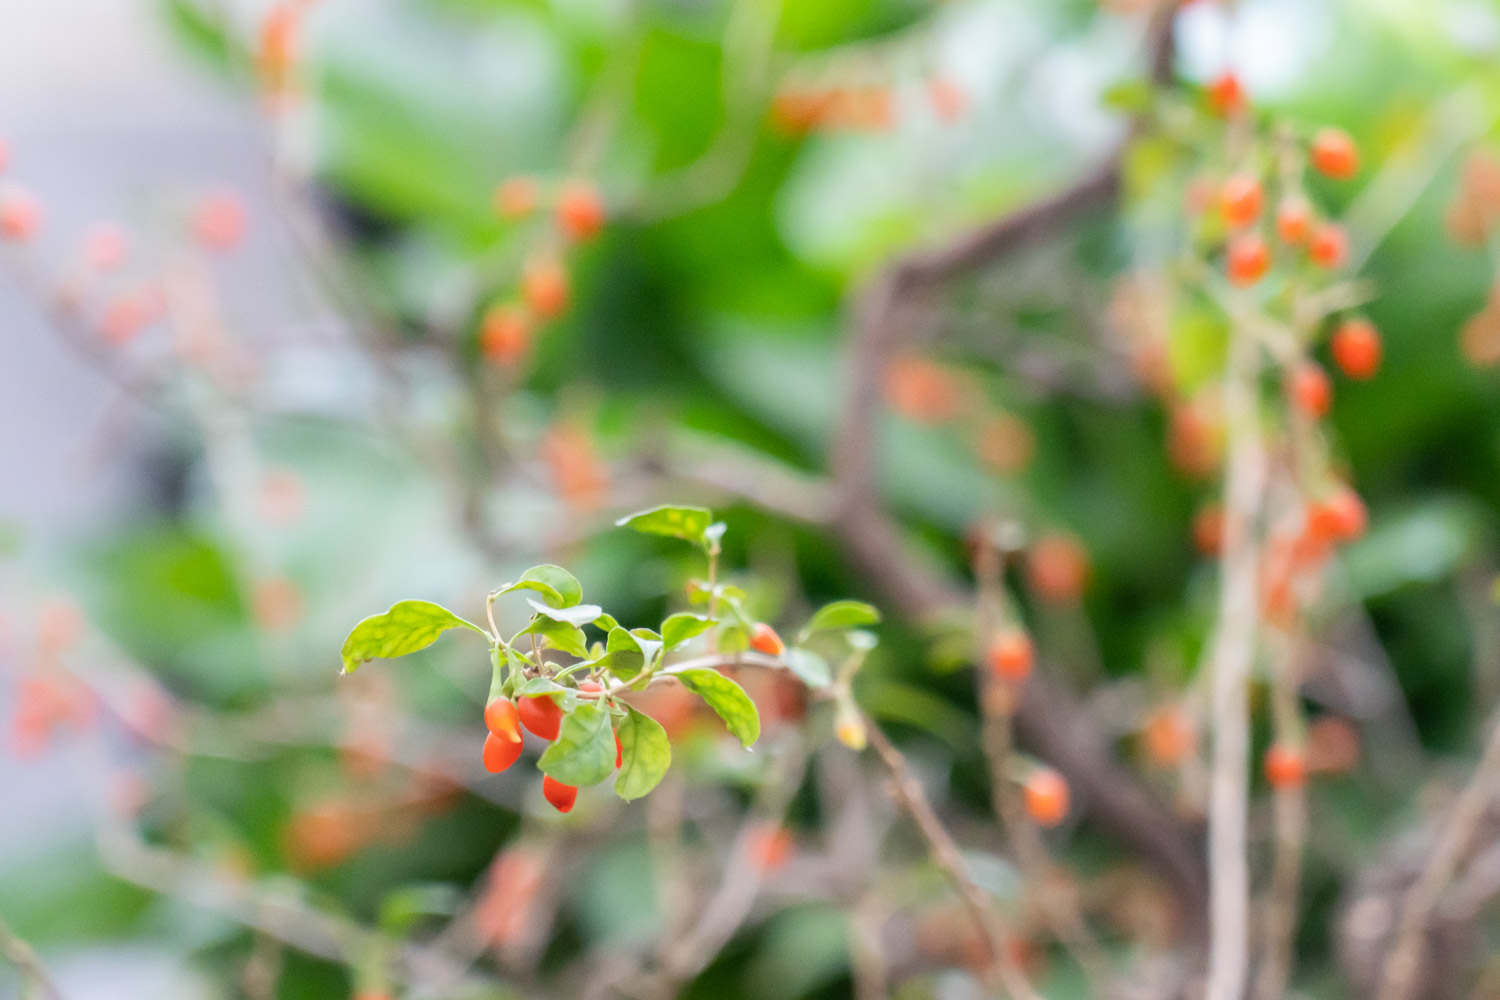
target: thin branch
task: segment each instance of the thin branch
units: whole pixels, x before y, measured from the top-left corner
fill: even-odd
[[[0,918],[0,953],[20,974],[24,982],[29,984],[29,993],[55,1000],[63,1000],[63,996],[33,948],[13,931],[4,920]]]

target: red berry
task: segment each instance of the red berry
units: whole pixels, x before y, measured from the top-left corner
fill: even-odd
[[[1332,400],[1332,385],[1325,371],[1314,362],[1302,362],[1288,375],[1287,392],[1291,401],[1301,412],[1314,419],[1323,417],[1330,409]]]
[[[598,233],[604,224],[606,216],[604,204],[597,190],[590,184],[580,181],[566,183],[559,192],[556,207],[556,217],[559,228],[568,238],[579,241],[589,239]]]
[[[1069,789],[1066,780],[1055,771],[1046,768],[1036,771],[1026,782],[1023,789],[1026,810],[1033,820],[1043,827],[1055,827],[1066,817],[1069,807]]]
[[[26,241],[33,237],[41,224],[42,212],[39,202],[29,192],[12,187],[0,195],[0,237],[16,241]]]
[[[603,685],[597,681],[592,679],[586,679],[579,682],[578,689],[581,692],[596,694],[603,691]]]
[[[535,208],[538,198],[538,185],[533,178],[526,176],[515,176],[504,181],[496,187],[493,197],[494,210],[503,218],[513,220],[521,218],[531,213]]]
[[[525,357],[530,349],[532,338],[531,324],[521,308],[512,304],[497,304],[486,311],[481,322],[480,339],[481,350],[486,358],[495,363],[506,366],[515,365]]]
[[[1259,216],[1262,205],[1262,190],[1258,178],[1249,174],[1239,174],[1231,177],[1226,181],[1220,193],[1220,208],[1225,221],[1232,227],[1242,227],[1251,224]]]
[[[1255,284],[1266,274],[1270,266],[1270,252],[1264,240],[1256,233],[1248,233],[1236,237],[1228,243],[1226,254],[1226,269],[1230,281],[1237,286],[1245,287]]]
[[[1298,196],[1289,196],[1282,201],[1277,210],[1276,225],[1279,238],[1288,245],[1296,245],[1304,241],[1307,237],[1311,221],[1311,207],[1305,199]]]
[[[518,711],[516,705],[508,698],[502,696],[493,698],[487,704],[484,713],[485,724],[489,731],[498,737],[515,743],[521,740]]]
[[[1001,679],[1014,682],[1024,681],[1032,671],[1034,660],[1034,648],[1030,637],[1023,631],[1017,628],[1008,628],[998,633],[991,642],[987,652],[990,666],[994,674]]]
[[[1221,116],[1227,117],[1243,111],[1247,105],[1244,91],[1236,75],[1231,72],[1224,72],[1209,85],[1208,98],[1211,108]]]
[[[578,790],[576,786],[565,785],[548,775],[543,778],[543,793],[548,802],[561,813],[567,813],[571,811],[576,801]]]
[[[522,753],[523,744],[520,739],[510,740],[499,737],[493,731],[486,735],[482,755],[483,765],[489,773],[500,773],[512,766]]]
[[[1299,786],[1305,781],[1306,773],[1305,763],[1300,753],[1294,749],[1278,743],[1268,748],[1264,760],[1264,769],[1267,780],[1273,788],[1282,789]]]
[[[1323,128],[1314,136],[1310,152],[1311,164],[1320,172],[1331,178],[1342,180],[1352,178],[1359,170],[1359,158],[1357,149],[1351,137],[1343,130],[1332,128]]]
[[[1308,531],[1316,537],[1328,541],[1341,542],[1353,540],[1364,533],[1368,519],[1366,507],[1357,493],[1345,486],[1341,486],[1311,506],[1308,512]]]
[[[746,852],[753,865],[764,871],[776,870],[786,864],[795,846],[794,838],[787,829],[770,824],[766,824],[753,830],[747,839]]]
[[[1195,513],[1192,524],[1192,533],[1195,546],[1205,556],[1216,556],[1222,551],[1224,528],[1224,516],[1222,508],[1217,504],[1208,504]]]
[[[1196,734],[1191,722],[1181,709],[1174,706],[1166,706],[1155,711],[1145,724],[1142,734],[1146,751],[1151,760],[1159,766],[1172,767],[1178,764],[1196,749]]]
[[[528,306],[535,315],[544,319],[556,318],[565,311],[569,303],[570,292],[568,276],[561,263],[554,257],[541,257],[528,262],[523,272],[522,285],[523,296]]]
[[[617,770],[623,765],[623,747],[617,732],[613,734],[617,750],[615,766]]]
[[[235,192],[221,191],[204,197],[195,208],[192,221],[192,228],[199,243],[207,249],[221,251],[232,249],[242,239],[246,224],[246,211],[240,198]]]
[[[750,640],[751,648],[766,655],[776,657],[782,656],[785,651],[784,643],[774,629],[764,623],[756,623],[751,631]]]
[[[1348,377],[1362,380],[1372,378],[1378,370],[1382,356],[1382,344],[1378,333],[1371,322],[1362,318],[1355,318],[1344,321],[1337,327],[1331,341],[1331,351],[1336,363]]]
[[[545,695],[539,695],[518,699],[517,710],[520,721],[526,728],[541,738],[548,740],[554,740],[558,737],[563,711],[552,697]]]
[[[1030,584],[1043,599],[1055,602],[1069,602],[1078,600],[1082,595],[1089,573],[1088,555],[1081,543],[1071,536],[1063,534],[1049,534],[1037,539],[1028,553],[1026,565]]]
[[[82,253],[84,261],[89,267],[101,270],[113,270],[123,262],[127,251],[127,242],[124,232],[119,226],[112,223],[102,222],[91,227],[84,236]]]
[[[1341,266],[1348,257],[1348,238],[1342,227],[1332,223],[1325,223],[1314,227],[1310,235],[1308,246],[1309,255],[1314,262],[1323,267],[1331,269]]]

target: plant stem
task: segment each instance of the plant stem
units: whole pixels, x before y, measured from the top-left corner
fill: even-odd
[[[62,995],[30,944],[14,933],[4,921],[0,919],[0,954],[13,965],[20,974],[23,981],[29,987],[23,995],[44,997],[50,1000],[62,1000]]]

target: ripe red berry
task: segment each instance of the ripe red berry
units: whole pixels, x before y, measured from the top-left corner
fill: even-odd
[[[576,801],[578,791],[577,787],[564,784],[547,775],[543,779],[543,793],[548,802],[561,813],[567,813],[571,811]]]
[[[545,695],[518,698],[517,710],[520,721],[526,728],[541,738],[554,741],[558,735],[563,714],[562,709],[552,697]]]
[[[603,691],[603,685],[597,681],[592,679],[586,679],[579,682],[578,691],[591,694],[596,694]]]
[[[1348,133],[1336,128],[1325,128],[1318,131],[1311,145],[1310,156],[1313,167],[1330,178],[1342,180],[1352,178],[1359,170],[1359,158],[1357,148]]]
[[[1256,283],[1266,274],[1270,266],[1270,252],[1263,239],[1255,233],[1247,233],[1231,239],[1226,250],[1226,269],[1229,280],[1237,286],[1247,287]]]
[[[1247,105],[1245,93],[1236,75],[1231,72],[1224,72],[1210,84],[1208,91],[1208,100],[1211,107],[1220,116],[1227,117],[1239,113],[1245,109]]]
[[[614,739],[617,751],[615,765],[617,770],[623,765],[623,747],[617,732],[614,732]]]
[[[1306,773],[1305,763],[1300,753],[1294,749],[1279,743],[1268,748],[1264,760],[1264,770],[1267,780],[1272,787],[1278,789],[1292,788],[1300,785],[1305,781]]]
[[[1055,771],[1046,768],[1036,771],[1026,782],[1023,790],[1026,810],[1033,820],[1043,827],[1055,827],[1066,817],[1069,807],[1069,789],[1066,780]]]
[[[1348,257],[1348,238],[1342,227],[1332,223],[1323,223],[1313,228],[1309,237],[1308,250],[1310,258],[1320,266],[1331,269],[1341,266]]]
[[[520,307],[512,304],[497,304],[486,311],[481,322],[480,339],[481,350],[486,358],[495,363],[506,366],[515,365],[523,359],[530,350],[532,339],[531,325],[528,318]]]
[[[1154,711],[1143,728],[1142,735],[1146,753],[1153,763],[1163,767],[1174,767],[1190,755],[1196,747],[1196,733],[1190,720],[1182,710],[1175,706],[1167,706]]]
[[[1378,333],[1372,323],[1362,318],[1354,318],[1343,321],[1336,329],[1331,341],[1331,352],[1340,369],[1349,377],[1362,380],[1372,378],[1379,369],[1382,356],[1382,344]]]
[[[1288,245],[1296,245],[1302,243],[1307,237],[1311,222],[1312,211],[1310,204],[1305,199],[1298,196],[1287,196],[1278,207],[1276,221],[1277,232],[1280,239]]]
[[[1031,672],[1034,664],[1034,646],[1029,636],[1022,630],[1012,627],[1001,631],[994,636],[987,650],[989,664],[995,676],[1003,680],[1020,683],[1025,680]]]
[[[1239,228],[1253,223],[1260,213],[1262,205],[1262,191],[1259,179],[1250,174],[1237,174],[1226,180],[1220,193],[1220,208],[1225,221],[1232,227]]]
[[[569,238],[576,241],[586,240],[597,234],[604,225],[606,215],[604,203],[597,189],[585,182],[575,181],[565,184],[559,192],[556,207],[556,216],[559,229]]]
[[[512,766],[521,755],[524,743],[518,738],[514,740],[505,739],[492,732],[488,732],[483,746],[482,759],[485,769],[491,773],[500,773]]]
[[[493,195],[493,206],[498,215],[507,220],[516,220],[529,214],[535,209],[538,199],[538,186],[535,180],[528,176],[516,176],[507,179],[497,186]]]
[[[235,192],[221,191],[209,195],[200,200],[193,212],[192,226],[195,237],[203,247],[216,251],[230,250],[241,241],[246,225],[246,211],[240,198]]]
[[[785,651],[784,643],[774,629],[765,623],[761,622],[755,624],[751,631],[750,638],[750,644],[751,648],[766,655],[776,657],[782,656]]]
[[[1308,532],[1317,538],[1334,542],[1345,542],[1359,537],[1364,533],[1368,519],[1367,509],[1358,494],[1346,486],[1341,486],[1312,505],[1308,512]]]
[[[518,743],[521,739],[517,706],[508,698],[502,696],[493,698],[487,703],[484,713],[485,724],[488,730],[499,738]]]
[[[1030,584],[1043,599],[1055,602],[1069,602],[1078,600],[1082,595],[1089,573],[1089,556],[1079,541],[1067,534],[1049,534],[1041,537],[1033,544],[1027,556],[1026,567]]]
[[[569,304],[570,292],[568,276],[560,261],[553,257],[544,257],[530,260],[524,270],[522,280],[522,292],[527,305],[535,315],[544,319],[554,318],[562,314]]]
[[[751,831],[746,843],[746,852],[752,864],[764,871],[776,870],[787,863],[795,846],[795,841],[789,830],[772,824],[766,824]]]
[[[1306,415],[1315,419],[1324,416],[1330,410],[1332,399],[1332,385],[1325,371],[1314,362],[1304,362],[1297,365],[1288,376],[1286,388],[1288,396],[1295,407]]]
[[[1204,556],[1217,556],[1222,550],[1224,530],[1224,516],[1222,507],[1217,504],[1207,504],[1195,513],[1192,523],[1192,534],[1195,546]]]
[[[33,237],[41,225],[42,213],[40,205],[36,198],[28,192],[17,188],[10,188],[0,195],[0,237],[16,241],[26,241]]]

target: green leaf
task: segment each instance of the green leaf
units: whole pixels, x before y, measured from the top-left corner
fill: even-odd
[[[832,681],[832,671],[826,659],[814,652],[798,647],[793,647],[787,652],[786,661],[788,668],[810,687],[819,688],[827,687]]]
[[[629,801],[644,796],[658,784],[671,764],[671,743],[664,728],[655,720],[633,708],[629,708],[627,716],[617,731],[620,743],[622,763],[614,791],[623,799]]]
[[[1105,90],[1101,96],[1102,104],[1106,107],[1126,112],[1135,113],[1143,112],[1149,108],[1153,97],[1153,89],[1148,81],[1136,78],[1116,82]]]
[[[723,624],[718,634],[717,647],[719,652],[732,655],[744,651],[749,648],[749,630],[742,624],[735,622]]]
[[[672,649],[711,628],[714,623],[712,619],[689,613],[674,613],[664,620],[661,627],[661,636],[667,648]]]
[[[580,658],[586,658],[588,654],[587,640],[585,634],[576,626],[543,614],[537,614],[526,628],[522,630],[521,635],[533,634],[545,637],[553,647]]]
[[[543,564],[527,569],[518,580],[507,584],[497,592],[497,596],[524,589],[538,592],[547,604],[554,608],[568,608],[580,603],[582,596],[582,587],[573,575],[561,567],[549,564]]]
[[[361,664],[374,658],[395,658],[421,650],[432,644],[446,630],[457,627],[466,627],[487,638],[485,630],[435,603],[418,600],[409,600],[396,603],[384,613],[367,617],[356,625],[346,638],[341,653],[344,673],[351,673]]]
[[[548,677],[539,676],[527,679],[517,687],[514,693],[516,698],[565,693],[570,689]]]
[[[608,711],[591,702],[583,702],[563,717],[558,737],[539,758],[538,765],[544,773],[563,783],[576,786],[597,784],[613,773],[616,751]]]
[[[552,620],[576,626],[593,623],[602,613],[602,607],[594,604],[581,604],[561,608],[548,606],[533,599],[527,598],[528,603],[536,613]]]
[[[637,675],[646,665],[646,656],[638,640],[627,629],[617,626],[610,630],[607,636],[604,655],[597,661],[597,665],[602,667],[624,680],[629,680]]]
[[[708,531],[713,523],[712,512],[705,508],[688,506],[661,506],[632,514],[617,521],[617,526],[627,527],[642,533],[661,535],[683,539],[705,548],[709,547]]]
[[[867,603],[851,600],[840,600],[828,604],[819,609],[801,631],[800,635],[804,640],[817,632],[874,625],[881,621],[881,615],[875,607]]]
[[[423,918],[452,916],[458,910],[463,900],[462,895],[454,886],[438,883],[400,887],[386,895],[380,906],[379,924],[382,930],[392,934],[403,935],[411,931]]]
[[[663,637],[652,629],[642,627],[630,630],[630,634],[636,641],[645,659],[647,665],[655,663],[658,659],[664,647]]]
[[[747,748],[757,740],[760,732],[760,723],[754,703],[737,683],[717,671],[706,668],[684,670],[676,675],[686,687],[698,694],[723,721],[730,732]]]

